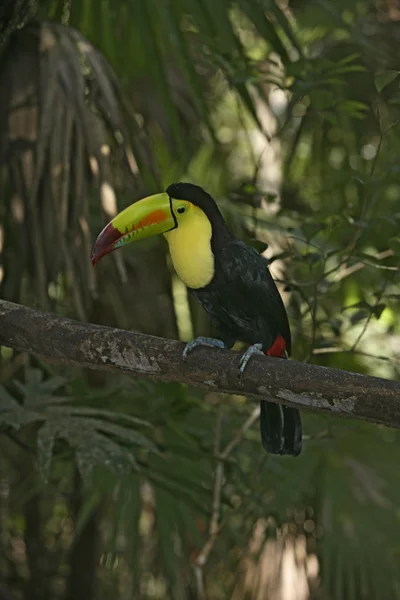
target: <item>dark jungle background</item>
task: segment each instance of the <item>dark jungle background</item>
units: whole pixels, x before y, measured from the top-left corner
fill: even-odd
[[[149,240],[114,254],[93,270],[89,258],[92,241],[115,211],[182,178],[201,185],[214,195],[233,231],[266,253],[290,315],[295,359],[393,379],[400,375],[399,279],[400,237],[400,6],[393,0],[2,0],[0,7],[0,297],[83,320],[184,340],[210,332],[209,321],[174,274],[162,239]],[[208,394],[177,384],[160,384],[40,363],[38,359],[1,347],[0,392],[0,597],[4,600],[208,599],[215,600],[388,600],[400,598],[400,439],[395,429],[304,412],[304,451],[298,459],[268,457],[261,449],[254,403],[243,398]]]

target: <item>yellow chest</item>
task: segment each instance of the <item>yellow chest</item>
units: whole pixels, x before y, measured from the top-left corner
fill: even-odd
[[[210,222],[206,216],[202,211],[194,211],[193,214],[180,222],[177,228],[165,234],[169,247],[170,252],[174,267],[178,275],[185,285],[194,289],[199,289],[209,284],[214,274],[214,257],[211,247],[211,239],[212,231]]]

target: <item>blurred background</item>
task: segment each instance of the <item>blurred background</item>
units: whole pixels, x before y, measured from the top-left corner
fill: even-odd
[[[205,314],[173,272],[163,239],[152,239],[109,256],[93,271],[89,258],[91,245],[104,224],[121,208],[180,179],[197,183],[214,195],[232,230],[267,256],[290,315],[294,359],[394,379],[400,375],[399,278],[400,236],[400,6],[393,0],[1,0],[0,13],[0,298],[79,319],[186,341],[212,332]],[[400,438],[395,429],[304,412],[304,451],[298,459],[267,456],[261,448],[255,403],[244,398],[205,393],[179,384],[160,384],[42,363],[36,358],[1,347],[0,380],[0,599],[5,600],[190,600],[380,600],[400,598]]]

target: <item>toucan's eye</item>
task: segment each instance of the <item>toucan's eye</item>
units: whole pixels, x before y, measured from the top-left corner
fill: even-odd
[[[182,206],[178,208],[177,211],[180,215],[181,214],[185,213],[186,209],[184,206]]]

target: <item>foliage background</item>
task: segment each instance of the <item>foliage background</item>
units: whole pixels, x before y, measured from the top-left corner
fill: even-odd
[[[89,262],[90,245],[105,222],[120,208],[181,178],[199,183],[216,197],[233,231],[268,255],[290,315],[295,359],[391,378],[399,377],[400,138],[399,133],[399,10],[392,0],[280,0],[119,0],[9,0],[0,6],[0,215],[0,277],[2,298],[87,320],[185,340],[211,331],[206,317],[174,275],[163,240],[152,240],[103,260],[94,273]],[[31,600],[58,599],[268,598],[275,600],[400,598],[399,434],[393,429],[304,413],[304,453],[295,460],[265,456],[261,451],[254,407],[242,398],[200,393],[179,385],[154,384],[75,369],[59,369],[2,347],[0,379],[0,597]]]

